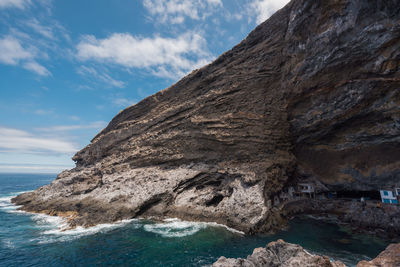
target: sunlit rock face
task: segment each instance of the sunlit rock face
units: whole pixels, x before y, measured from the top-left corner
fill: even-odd
[[[239,259],[221,257],[211,266],[216,267],[248,267],[252,266],[263,267],[296,267],[300,266],[315,267],[345,267],[347,266],[340,261],[331,261],[328,256],[313,255],[308,252],[299,245],[284,242],[282,239],[275,242],[271,242],[264,248],[261,247],[254,249],[253,254],[248,256],[246,259],[238,258]]]
[[[271,198],[286,185],[305,178],[317,179],[331,190],[369,190],[393,186],[400,181],[400,6],[398,1],[336,0],[294,0],[260,25],[242,42],[210,64],[193,72],[172,86],[122,111],[94,138],[90,144],[75,155],[76,168],[62,173],[52,183],[33,192],[21,195],[13,200],[26,210],[56,214],[72,211],[75,215],[70,217],[70,225],[89,225],[140,216],[172,216],[191,220],[216,221],[249,233],[282,227],[282,220],[277,211],[271,207]]]
[[[229,258],[221,257],[211,266],[216,267],[247,267],[251,266],[266,267],[295,267],[299,266],[318,267],[322,266],[327,267],[346,267],[346,265],[340,261],[332,261],[326,256],[313,255],[300,246],[295,244],[287,243],[282,240],[278,240],[275,242],[271,242],[265,247],[256,248],[251,255],[248,255],[246,259],[238,258]],[[400,244],[390,244],[387,248],[374,259],[370,261],[360,261],[357,265],[357,267],[382,267],[380,266],[394,267],[400,265]]]

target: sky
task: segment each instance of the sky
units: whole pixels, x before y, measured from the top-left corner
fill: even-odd
[[[193,70],[206,65],[241,41],[260,23],[286,4],[287,0],[98,0],[0,0],[0,172],[39,173],[56,173],[75,166],[71,158],[75,153],[89,144],[91,139],[120,111],[173,84]]]

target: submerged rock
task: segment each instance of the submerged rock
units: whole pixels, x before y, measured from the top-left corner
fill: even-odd
[[[309,253],[300,246],[295,244],[287,243],[282,240],[279,240],[275,242],[271,242],[264,248],[258,248],[254,249],[253,254],[248,256],[246,259],[236,259],[221,257],[211,266],[216,267],[296,267],[300,266],[315,267],[346,267],[341,261],[332,261],[326,256],[313,255]]]
[[[250,33],[246,39],[212,63],[188,75],[174,85],[120,112],[88,145],[74,156],[76,168],[60,173],[55,181],[33,192],[22,194],[12,200],[24,210],[52,214],[75,213],[70,224],[86,226],[140,216],[170,216],[190,220],[215,221],[248,233],[266,231],[282,227],[284,223],[281,213],[270,202],[285,186],[307,177],[317,180],[331,190],[375,190],[381,187],[392,187],[400,183],[400,6],[397,0],[380,1],[376,0],[293,0]]]

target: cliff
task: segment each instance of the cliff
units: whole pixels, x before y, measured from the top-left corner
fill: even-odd
[[[58,215],[69,214],[71,225],[89,225],[140,216],[172,216],[186,219],[219,222],[249,233],[281,227],[281,217],[271,204],[271,199],[286,186],[307,178],[317,180],[329,189],[340,190],[371,190],[400,184],[400,3],[395,0],[294,0],[260,25],[242,42],[210,64],[193,72],[172,86],[120,112],[88,145],[74,156],[76,168],[62,173],[50,184],[30,193],[23,194],[12,200],[25,210]]]

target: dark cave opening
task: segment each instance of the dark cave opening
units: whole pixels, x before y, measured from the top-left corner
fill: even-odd
[[[339,198],[344,199],[342,198],[357,199],[361,199],[361,197],[364,197],[365,199],[376,200],[381,200],[380,194],[378,190],[364,191],[346,190],[342,190],[344,191],[336,191],[336,197]]]
[[[216,195],[210,200],[206,203],[206,206],[216,206],[223,200],[224,196],[217,194],[219,195]]]

